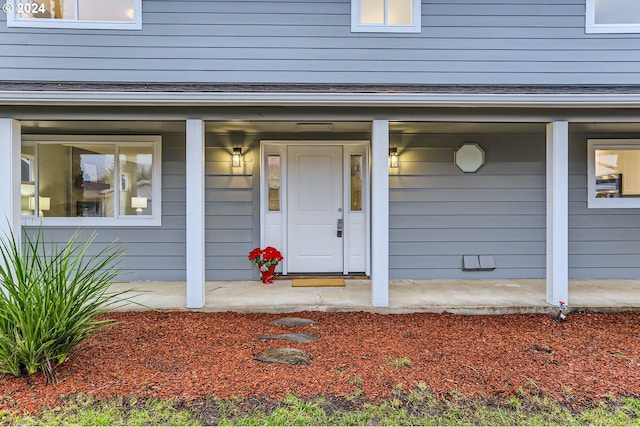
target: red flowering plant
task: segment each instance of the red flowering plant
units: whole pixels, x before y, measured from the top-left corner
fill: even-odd
[[[272,283],[273,281],[275,266],[284,259],[280,251],[273,247],[269,246],[264,249],[255,248],[250,252],[248,258],[257,265],[261,273],[263,282],[266,283]]]

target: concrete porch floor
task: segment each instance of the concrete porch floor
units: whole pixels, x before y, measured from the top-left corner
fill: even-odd
[[[277,280],[273,285],[265,285],[258,281],[215,281],[206,283],[206,306],[196,311],[280,312],[312,311],[364,311],[384,313],[434,312],[450,312],[462,314],[502,314],[520,312],[551,312],[556,309],[545,301],[545,281],[536,279],[516,280],[390,280],[389,307],[371,307],[371,280],[361,279],[346,279],[346,287],[323,287],[293,288],[290,280]],[[571,280],[569,290],[569,309],[574,310],[582,309],[604,311],[612,311],[640,309],[640,280]],[[134,290],[132,301],[143,305],[128,303],[121,305],[117,310],[146,310],[144,306],[160,310],[186,310],[186,287],[184,282],[129,282],[112,284],[111,291]]]

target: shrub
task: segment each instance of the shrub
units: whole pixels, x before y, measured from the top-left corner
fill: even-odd
[[[61,249],[56,243],[45,244],[41,228],[32,239],[25,232],[22,247],[12,233],[0,241],[0,336],[0,372],[15,375],[29,375],[39,371],[44,373],[50,382],[55,378],[55,366],[65,361],[71,349],[97,331],[114,323],[109,319],[95,319],[113,307],[123,292],[114,293],[108,291],[109,286],[120,273],[117,262],[123,251],[118,245],[110,244],[92,256],[87,253],[96,236],[95,232],[85,243],[79,243],[77,231]]]

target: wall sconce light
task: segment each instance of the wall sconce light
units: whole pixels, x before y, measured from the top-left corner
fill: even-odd
[[[38,207],[39,211],[38,213],[39,217],[43,217],[43,211],[47,211],[50,210],[50,197],[39,197],[38,203]],[[35,201],[35,197],[29,197],[28,202],[28,209],[32,211],[36,210]]]
[[[396,147],[393,147],[389,149],[389,167],[392,168],[398,168],[399,166],[399,157],[398,152]]]
[[[136,213],[139,215],[142,214],[143,210],[147,208],[147,200],[149,200],[145,197],[132,197],[131,200],[131,207],[136,209]]]
[[[237,168],[241,166],[242,155],[242,151],[241,147],[235,147],[233,148],[232,159],[232,166],[233,168]]]

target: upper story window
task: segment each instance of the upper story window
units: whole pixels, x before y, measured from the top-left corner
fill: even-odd
[[[13,27],[77,28],[100,29],[129,29],[134,30],[142,28],[142,0],[8,0],[3,8],[7,15],[7,26]]]
[[[628,139],[597,139],[588,141],[588,208],[640,208],[640,140]]]
[[[57,226],[94,226],[161,225],[161,140],[159,136],[31,135],[23,135],[21,161],[21,208],[24,225],[39,224]]]
[[[636,0],[586,0],[586,33],[640,33],[640,1]]]
[[[421,0],[352,0],[352,24],[351,26],[352,32],[386,32],[409,33],[416,33],[421,31]]]

